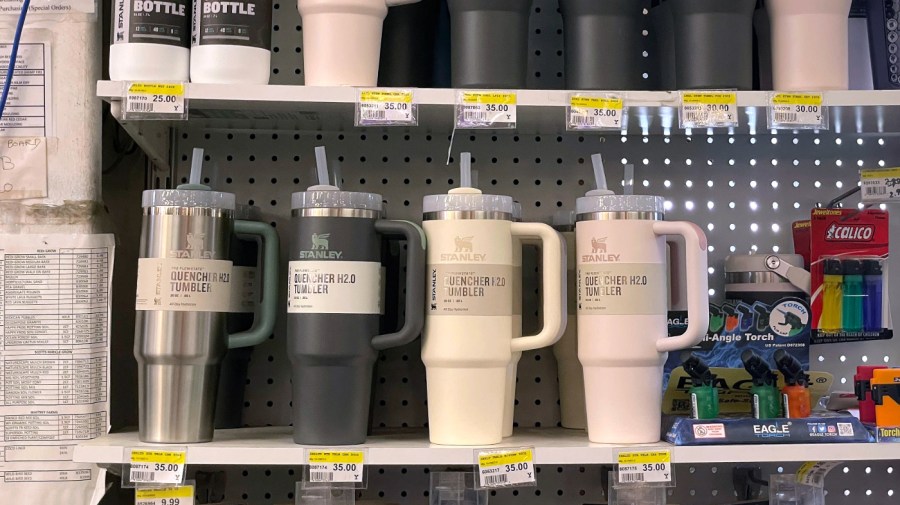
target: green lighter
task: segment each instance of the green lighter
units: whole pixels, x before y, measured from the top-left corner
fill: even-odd
[[[691,378],[692,386],[689,391],[691,397],[692,419],[713,419],[719,416],[719,405],[718,390],[714,385],[717,376],[711,372],[708,366],[698,357],[691,353],[687,360],[685,360],[682,366],[685,371]]]
[[[753,384],[750,390],[753,406],[753,417],[757,419],[768,419],[781,417],[781,398],[777,386],[777,376],[757,353],[751,349],[746,349],[741,356],[745,368],[752,378]]]

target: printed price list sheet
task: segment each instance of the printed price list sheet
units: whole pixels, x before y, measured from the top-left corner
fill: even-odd
[[[60,503],[85,505],[99,498],[103,483],[103,471],[92,465],[71,462],[75,444],[106,434],[108,430],[109,338],[111,289],[114,249],[113,235],[0,235],[0,494],[5,502],[21,505]]]

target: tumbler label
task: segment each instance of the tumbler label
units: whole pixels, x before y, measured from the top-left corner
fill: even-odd
[[[656,263],[602,263],[600,264],[583,264],[578,266],[578,315],[644,315],[667,314],[667,274],[665,265]]]
[[[259,300],[259,273],[257,267],[249,266],[233,266],[232,273],[232,286],[229,313],[250,313],[254,312]]]
[[[202,311],[209,312],[229,312],[231,305],[231,296],[232,262],[227,260],[170,258],[139,258],[138,263],[136,310]]]
[[[112,25],[112,44],[129,43],[143,43],[168,45],[188,48],[189,44],[190,19],[188,15],[188,8],[189,2],[185,0],[115,0],[113,4]]]
[[[429,266],[428,288],[428,315],[512,316],[513,312],[512,279],[513,267],[509,265],[483,264],[435,264]]]
[[[271,3],[239,0],[194,0],[193,6],[191,46],[210,45],[231,45],[260,48],[268,50],[271,44],[272,9]]]
[[[356,314],[381,314],[383,309],[382,294],[382,268],[379,262],[348,261],[291,261],[289,264],[288,313],[333,313]]]

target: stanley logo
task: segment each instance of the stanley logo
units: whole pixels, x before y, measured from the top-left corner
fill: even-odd
[[[206,250],[205,243],[206,233],[199,233],[187,232],[186,237],[187,245],[185,249],[177,249],[169,251],[169,256],[174,258],[197,259],[212,259],[215,254],[215,250]]]
[[[597,263],[616,262],[620,261],[620,254],[608,254],[608,246],[606,242],[607,237],[595,237],[591,239],[591,254],[582,255],[581,259],[582,263]]]
[[[455,249],[454,253],[442,253],[440,256],[440,261],[445,262],[482,262],[486,260],[486,254],[482,253],[474,253],[473,236],[468,236],[464,237],[456,236],[454,239]]]
[[[331,259],[336,260],[342,258],[342,251],[334,251],[330,250],[330,242],[329,244],[330,233],[319,234],[317,233],[313,233],[310,238],[311,246],[311,250],[305,251],[299,251],[299,259]]]

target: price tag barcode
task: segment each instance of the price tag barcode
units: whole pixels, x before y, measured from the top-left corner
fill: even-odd
[[[481,451],[477,452],[479,482],[481,488],[521,486],[525,485],[530,486],[536,485],[536,476],[533,458],[533,448],[517,448],[517,449],[494,451]]]
[[[860,175],[862,196],[862,201],[866,203],[874,203],[883,202],[900,201],[900,168],[887,168],[885,169],[865,169],[860,171]]]
[[[131,82],[126,84],[126,92],[123,102],[123,119],[186,119],[187,115],[185,92],[186,87],[184,83],[155,83]]]
[[[182,486],[161,488],[139,489],[135,490],[135,505],[193,505],[194,501],[194,485],[186,485]]]
[[[682,101],[679,118],[681,129],[692,128],[737,127],[738,123],[737,93],[733,92],[721,92],[712,91],[708,92],[681,92]]]
[[[797,482],[803,484],[818,487],[824,487],[826,475],[835,467],[843,463],[840,461],[830,461],[826,462],[806,462],[798,469],[796,474]]]
[[[140,484],[180,484],[184,482],[184,472],[186,461],[186,451],[145,450],[141,449],[132,449],[130,455],[130,462],[129,479],[131,483]]]
[[[768,127],[774,129],[828,129],[828,119],[827,108],[823,104],[823,93],[771,93],[769,97],[768,118]]]
[[[381,125],[385,126],[398,125],[410,125],[414,126],[418,124],[416,107],[413,98],[413,90],[407,89],[360,89],[357,105],[356,126]]]
[[[644,451],[622,452],[618,453],[618,469],[617,476],[618,482],[623,484],[642,483],[666,483],[672,481],[671,462],[670,450],[656,450],[654,451]]]
[[[516,92],[506,91],[462,91],[457,94],[456,115],[456,127],[469,129],[478,128],[491,128],[495,129],[516,127],[516,114],[517,96]]]
[[[309,466],[309,482],[316,483],[362,483],[365,457],[364,451],[348,451],[310,450],[307,455],[307,462]]]
[[[621,130],[624,126],[624,101],[619,95],[593,96],[588,96],[572,94],[569,99],[567,130]]]

